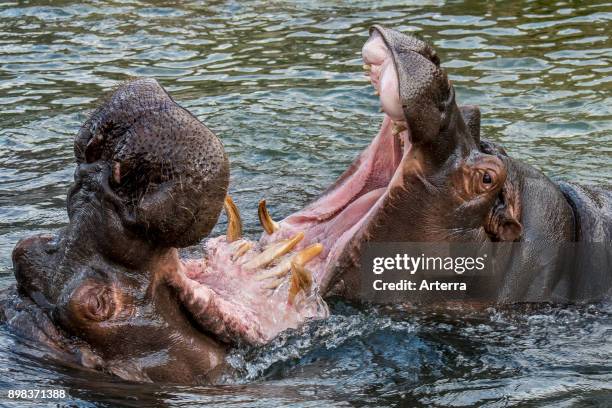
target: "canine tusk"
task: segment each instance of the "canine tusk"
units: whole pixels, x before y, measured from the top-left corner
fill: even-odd
[[[312,285],[312,276],[310,272],[305,269],[303,265],[300,265],[295,262],[291,262],[291,285],[289,289],[288,299],[288,303],[293,305],[296,295],[301,291],[308,292]]]
[[[370,64],[363,64],[362,66],[363,70],[368,72],[371,71],[372,68]]]
[[[279,225],[271,218],[267,209],[265,200],[260,200],[258,208],[258,216],[261,224],[267,234],[272,234],[279,229]]]
[[[228,225],[226,234],[226,238],[227,242],[232,242],[238,239],[242,236],[242,223],[239,211],[235,204],[229,195],[227,195],[224,202],[224,207],[227,217],[228,221]]]
[[[292,250],[304,237],[304,233],[300,232],[290,239],[281,240],[271,245],[259,254],[243,264],[246,269],[257,269],[265,266],[269,264],[277,258],[286,254]]]

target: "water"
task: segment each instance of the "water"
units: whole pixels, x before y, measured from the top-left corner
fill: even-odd
[[[369,141],[381,123],[377,99],[362,76],[359,52],[371,24],[378,22],[420,35],[435,45],[455,84],[460,102],[480,105],[483,112],[483,136],[502,143],[510,153],[556,177],[591,183],[612,182],[612,42],[610,36],[612,5],[598,2],[434,2],[395,2],[216,2],[205,4],[123,1],[92,1],[82,5],[65,2],[0,3],[0,288],[13,283],[10,253],[18,238],[63,226],[67,220],[64,203],[74,166],[72,138],[99,96],[131,76],[155,76],[179,102],[200,118],[221,137],[231,158],[231,194],[243,212],[247,235],[259,234],[256,213],[258,199],[266,197],[271,213],[278,219],[305,205],[334,180]],[[216,403],[224,406],[435,405],[513,406],[522,401],[530,406],[612,405],[612,305],[542,309],[520,313],[490,310],[483,314],[459,312],[433,316],[335,303],[333,318],[284,336],[262,350],[236,350],[230,357],[239,374],[220,387],[185,387],[133,384],[32,358],[34,345],[26,356],[13,346],[19,341],[0,329],[0,386],[3,398],[8,388],[65,388],[74,402],[86,406],[119,404],[177,406]],[[225,227],[223,218],[214,234]]]

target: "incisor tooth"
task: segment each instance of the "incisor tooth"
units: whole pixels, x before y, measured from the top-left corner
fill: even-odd
[[[275,277],[278,278],[284,277],[290,269],[290,264],[291,260],[289,259],[284,260],[278,265],[270,269],[263,272],[255,277],[255,280],[260,281]]]
[[[253,243],[251,242],[243,242],[237,249],[235,253],[231,256],[232,261],[235,261],[247,252],[253,247]]]
[[[312,285],[312,276],[310,272],[302,265],[300,265],[295,262],[291,262],[291,285],[289,289],[288,302],[289,304],[293,304],[294,301],[297,294],[302,290],[307,293]]]
[[[374,93],[375,96],[380,96],[380,94],[378,90],[375,90]]]
[[[363,64],[362,67],[364,70],[369,72],[370,70],[371,72],[371,67],[372,69],[371,65],[367,64]]]
[[[227,242],[232,242],[238,239],[242,236],[242,223],[239,211],[235,204],[229,195],[227,195],[224,201],[224,209],[226,213],[228,222],[226,237]]]
[[[322,252],[324,248],[321,243],[316,243],[307,247],[300,251],[293,257],[292,261],[299,265],[304,265],[317,256]]]
[[[258,208],[258,216],[261,224],[267,234],[272,234],[279,229],[279,225],[271,218],[267,209],[265,200],[260,200]]]
[[[290,239],[281,240],[271,245],[259,254],[243,264],[246,269],[257,269],[267,265],[277,258],[286,254],[292,250],[304,237],[304,233],[300,232]]]
[[[294,262],[299,265],[304,265],[317,256],[323,251],[323,245],[319,243],[315,243],[303,249],[289,259],[284,259],[281,263],[274,267],[259,274],[255,279],[259,281],[274,277],[283,277],[288,273],[291,268],[291,262]]]
[[[273,291],[277,289],[283,282],[283,278],[278,278],[273,281],[265,286],[263,287],[266,289],[272,290]]]

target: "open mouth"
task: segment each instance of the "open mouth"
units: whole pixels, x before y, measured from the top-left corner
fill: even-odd
[[[203,259],[187,261],[174,282],[185,305],[202,327],[224,341],[233,343],[242,341],[253,344],[265,343],[284,330],[297,327],[307,319],[327,317],[328,309],[321,295],[326,293],[334,282],[339,256],[364,240],[368,225],[389,195],[393,186],[401,183],[403,163],[408,158],[411,147],[409,130],[400,101],[399,81],[393,56],[381,34],[374,30],[362,50],[364,69],[379,96],[384,117],[381,128],[371,143],[337,181],[315,202],[277,223],[269,216],[264,202],[260,203],[259,217],[266,231],[258,242],[253,242],[241,237],[241,223],[238,212],[230,199],[225,200],[229,223],[228,234],[206,241],[207,256]]]
[[[336,182],[318,199],[303,209],[289,216],[279,223],[278,229],[270,235],[264,235],[261,241],[266,243],[291,236],[299,232],[304,232],[304,238],[298,249],[316,242],[323,244],[323,251],[309,266],[315,279],[325,291],[333,278],[332,270],[338,258],[345,250],[352,239],[358,240],[371,218],[383,204],[385,198],[401,176],[402,161],[407,157],[411,147],[408,125],[400,102],[398,76],[393,58],[383,38],[378,31],[374,30],[362,50],[364,68],[380,100],[384,116],[381,128],[370,144]]]

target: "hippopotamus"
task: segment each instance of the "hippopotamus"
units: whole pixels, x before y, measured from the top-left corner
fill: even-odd
[[[114,374],[128,380],[182,383],[210,383],[225,372],[224,358],[229,348],[241,344],[263,344],[285,329],[298,326],[307,319],[327,317],[328,309],[303,266],[322,251],[320,243],[295,251],[295,247],[304,235],[281,240],[264,248],[242,238],[240,217],[236,206],[228,195],[229,163],[220,139],[187,110],[179,106],[154,79],[135,79],[120,85],[91,115],[74,138],[75,165],[74,182],[67,195],[68,225],[55,234],[38,235],[19,240],[12,254],[16,285],[0,295],[0,317],[13,331],[43,343],[57,359]],[[206,258],[180,259],[178,249],[198,244],[215,226],[223,208],[229,218],[227,234],[208,241]],[[267,280],[270,274],[280,279],[275,287]]]
[[[479,107],[457,105],[455,92],[435,50],[423,40],[377,25],[370,28],[370,36],[362,50],[364,68],[380,100],[383,117],[381,128],[371,143],[328,190],[312,203],[281,221],[269,239],[275,240],[304,230],[304,245],[314,241],[322,243],[325,249],[312,269],[315,276],[329,292],[358,301],[364,296],[363,279],[360,268],[368,242],[429,242],[486,244],[497,242],[506,256],[498,256],[499,273],[466,295],[466,301],[485,299],[499,304],[519,302],[584,302],[600,300],[608,295],[612,286],[612,192],[609,186],[582,186],[569,182],[554,182],[532,166],[509,156],[503,147],[481,138]],[[440,302],[438,294],[426,293],[418,300]],[[413,300],[419,295],[410,293]]]
[[[359,300],[359,270],[364,248],[371,242],[611,242],[612,202],[610,189],[554,182],[532,167],[508,156],[502,147],[481,139],[479,107],[457,105],[454,89],[434,49],[422,40],[376,25],[362,50],[364,67],[382,102],[383,118],[379,133],[341,176],[315,202],[277,222],[269,215],[265,200],[260,201],[258,215],[265,233],[257,240],[243,236],[240,211],[228,193],[229,163],[220,140],[201,122],[181,106],[153,79],[136,79],[123,84],[102,102],[80,129],[73,144],[76,161],[75,181],[67,196],[68,225],[56,233],[23,238],[12,252],[16,284],[0,295],[0,318],[11,330],[45,344],[54,357],[131,380],[182,383],[209,383],[218,381],[230,369],[224,358],[233,347],[263,345],[284,331],[330,315],[325,298],[332,295]],[[539,277],[523,267],[540,255],[529,250],[519,254],[493,292],[498,303],[516,300],[516,294],[535,290],[542,301],[583,299],[594,286],[581,283],[589,277],[559,276],[555,265],[542,267]],[[227,233],[203,241],[216,224],[222,210],[227,214]],[[202,245],[203,256],[181,257],[178,249]],[[597,276],[599,294],[610,288],[609,270]]]

